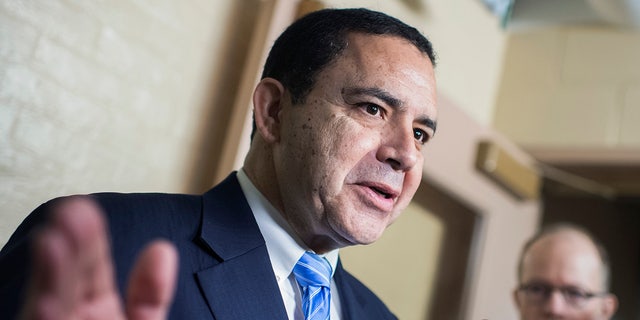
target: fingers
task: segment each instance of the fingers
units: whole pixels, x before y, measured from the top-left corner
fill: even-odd
[[[89,197],[77,196],[63,199],[53,207],[51,214],[52,222],[43,229],[34,241],[31,282],[21,319],[33,320],[38,319],[56,320],[81,319],[124,319],[121,301],[114,281],[113,268],[105,222],[100,209]],[[130,277],[127,301],[127,319],[138,320],[156,320],[165,319],[171,303],[175,287],[178,259],[176,249],[167,241],[156,241],[147,247],[139,258]]]
[[[52,221],[40,234],[36,239],[33,254],[33,267],[30,287],[23,315],[25,319],[115,319],[122,318],[122,311],[113,278],[113,269],[104,219],[98,206],[88,197],[77,196],[63,199],[53,207],[51,214]]]
[[[30,287],[21,319],[61,319],[66,305],[59,293],[67,282],[67,274],[65,271],[65,262],[68,261],[69,253],[66,241],[61,233],[50,230],[43,230],[35,240]]]
[[[126,307],[128,319],[141,320],[157,320],[166,318],[174,294],[178,262],[178,255],[174,246],[165,241],[160,240],[152,243],[143,251],[138,260],[130,277],[127,295],[127,305]]]
[[[67,240],[71,254],[71,261],[76,262],[68,266],[67,270],[72,271],[74,280],[67,287],[73,295],[74,300],[91,300],[106,293],[110,293],[115,291],[113,275],[113,269],[106,230],[106,224],[100,209],[89,197],[72,197],[59,205],[54,209],[53,228],[61,231]]]

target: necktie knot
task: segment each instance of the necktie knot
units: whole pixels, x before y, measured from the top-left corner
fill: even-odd
[[[311,252],[306,252],[297,262],[293,270],[296,279],[301,289],[302,297],[302,310],[305,315],[305,319],[310,320],[324,320],[329,319],[330,293],[330,281],[332,269],[328,262],[323,258]]]
[[[310,252],[306,252],[298,261],[293,271],[299,284],[304,287],[307,286],[321,286],[330,287],[330,280],[332,269],[328,262],[325,259],[318,255]]]

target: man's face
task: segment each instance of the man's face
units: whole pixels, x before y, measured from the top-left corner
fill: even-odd
[[[596,248],[584,235],[574,232],[567,231],[545,236],[534,243],[523,257],[522,266],[521,285],[529,286],[533,289],[528,293],[523,290],[514,290],[514,298],[523,320],[546,319],[563,319],[582,320],[609,319],[615,311],[617,305],[615,299],[612,295],[606,294],[584,299],[584,295],[603,293],[602,265]],[[542,295],[543,290],[548,293]]]
[[[348,38],[348,45],[341,55],[318,74],[313,88],[300,105],[290,105],[288,98],[278,115],[281,125],[281,139],[274,150],[274,160],[284,215],[305,243],[313,248],[331,249],[348,245],[371,243],[380,237],[385,228],[395,220],[411,200],[421,180],[424,144],[434,135],[436,114],[436,90],[433,67],[428,57],[407,41],[396,37],[351,34]]]

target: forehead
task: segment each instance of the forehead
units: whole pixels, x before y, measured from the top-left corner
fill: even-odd
[[[371,35],[359,33],[352,33],[347,36],[347,46],[335,60],[321,71],[317,78],[316,85],[351,87],[361,87],[376,88],[390,93],[403,102],[409,103],[427,109],[427,113],[435,117],[436,93],[436,87],[433,66],[428,56],[420,51],[417,47],[405,39],[394,36]]]
[[[593,290],[600,290],[602,279],[602,264],[596,248],[588,238],[580,234],[566,233],[547,235],[535,242],[529,249],[523,258],[522,282],[543,281],[558,286],[566,286],[571,285]]]

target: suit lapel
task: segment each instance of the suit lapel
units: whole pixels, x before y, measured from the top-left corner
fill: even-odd
[[[220,262],[197,273],[196,277],[215,319],[287,319],[286,311],[270,262],[265,243],[240,187],[235,174],[231,174],[227,179],[203,196],[203,211],[201,227],[198,239],[199,244]]]
[[[365,308],[366,304],[365,300],[355,291],[353,286],[349,282],[349,276],[342,266],[339,260],[334,275],[334,279],[340,293],[340,299],[342,311],[342,320],[368,320],[366,317],[367,311]]]

